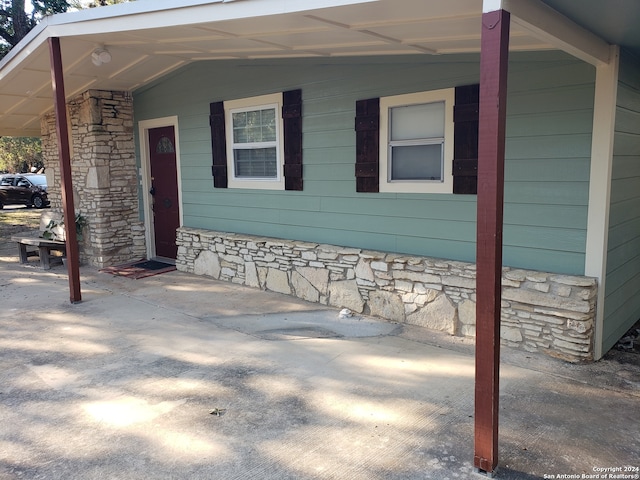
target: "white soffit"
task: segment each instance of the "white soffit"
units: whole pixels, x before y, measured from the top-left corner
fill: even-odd
[[[609,63],[610,48],[607,42],[585,29],[538,0],[501,0],[502,8],[510,13],[513,26],[529,32],[541,40],[549,43],[558,49],[563,50],[586,62],[596,66]],[[499,0],[485,0],[485,3],[494,3]]]
[[[46,19],[0,63],[0,135],[40,135],[40,116],[53,109],[47,38],[54,36],[61,37],[66,96],[70,98],[90,88],[132,91],[190,62],[213,59],[246,59],[303,57],[467,53],[480,51],[482,0],[312,0],[244,0],[208,2],[195,0],[141,1],[53,16]],[[529,25],[514,24],[511,35],[511,50],[538,50],[554,48],[553,38],[544,38]],[[92,51],[104,45],[112,54],[112,61],[97,67],[91,61]]]

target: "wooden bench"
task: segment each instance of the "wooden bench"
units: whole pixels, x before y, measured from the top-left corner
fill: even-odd
[[[40,237],[32,236],[21,236],[17,235],[11,237],[11,240],[17,242],[19,251],[19,259],[21,264],[28,263],[28,257],[38,255],[40,259],[40,265],[43,269],[47,270],[51,268],[52,260],[56,263],[62,263],[62,258],[59,256],[52,256],[50,251],[59,251],[66,255],[66,244],[64,241],[50,240]],[[37,247],[37,251],[30,251],[26,249],[29,247]],[[58,258],[61,261],[57,262]]]

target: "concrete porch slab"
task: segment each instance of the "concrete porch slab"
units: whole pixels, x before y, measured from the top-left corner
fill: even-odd
[[[137,280],[115,277],[86,268],[81,270],[83,303],[70,305],[66,273],[60,266],[46,271],[0,260],[0,453],[0,478],[40,478],[343,479],[472,479],[474,365],[473,346],[468,340],[437,334],[414,326],[390,324],[366,317],[338,319],[338,311],[284,296],[175,272]],[[548,475],[597,473],[597,468],[640,466],[640,419],[636,413],[640,395],[640,365],[605,360],[594,365],[576,365],[505,351],[501,372],[500,467],[497,479],[535,479]],[[219,408],[221,416],[208,413]]]

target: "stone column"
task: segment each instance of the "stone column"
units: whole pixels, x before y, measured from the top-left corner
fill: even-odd
[[[68,102],[71,139],[73,191],[76,212],[85,217],[88,225],[80,242],[82,260],[99,268],[145,257],[146,253],[144,223],[140,218],[138,192],[138,180],[133,131],[133,106],[131,96],[125,92],[89,90]],[[50,113],[43,118],[41,125],[43,150],[49,187],[49,195],[51,202],[51,216],[61,217],[60,174],[58,166],[54,118]]]

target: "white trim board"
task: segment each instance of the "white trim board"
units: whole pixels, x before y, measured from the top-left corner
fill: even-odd
[[[174,127],[178,191],[179,211],[179,219],[180,227],[184,225],[183,218],[183,207],[181,177],[180,144],[179,137],[178,120],[178,116],[169,116],[160,118],[140,121],[138,124],[141,171],[141,185],[142,191],[146,246],[148,258],[156,258],[155,239],[153,233],[153,212],[149,192],[151,183],[150,160],[150,156],[148,140],[148,131],[154,128],[172,126]]]
[[[504,10],[510,13],[512,23],[526,30],[536,37],[582,60],[595,66],[610,63],[610,54],[609,45],[599,37],[580,26],[570,19],[559,13],[547,5],[538,0],[483,0],[483,13],[499,10]]]
[[[590,181],[585,262],[585,275],[598,278],[598,292],[596,312],[594,359],[600,359],[603,354],[602,349],[607,258],[612,167],[619,66],[619,48],[614,46],[611,49],[611,62],[607,65],[598,66],[596,70],[596,87],[595,91],[592,136]]]

